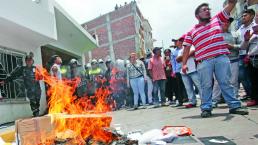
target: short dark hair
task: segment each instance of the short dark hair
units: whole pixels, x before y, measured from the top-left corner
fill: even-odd
[[[153,54],[156,54],[157,51],[162,49],[162,47],[155,47],[153,50]]]
[[[247,13],[254,16],[255,15],[255,11],[252,9],[247,9],[243,11],[243,15],[245,13]]]
[[[207,3],[203,3],[199,5],[195,10],[195,15],[198,15],[200,10],[203,6],[207,6],[208,8],[209,4]]]
[[[31,55],[26,55],[25,57],[25,61],[29,60],[33,60],[33,56]]]
[[[165,48],[164,53],[168,52],[171,53],[171,50],[170,49],[166,49]]]

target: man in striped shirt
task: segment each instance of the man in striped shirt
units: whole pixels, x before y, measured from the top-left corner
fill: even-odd
[[[246,110],[241,108],[241,102],[236,98],[236,94],[234,94],[233,86],[230,83],[231,72],[230,69],[230,63],[229,59],[226,55],[230,53],[228,49],[228,46],[224,40],[222,33],[221,23],[228,21],[230,13],[236,4],[237,0],[228,0],[224,10],[213,17],[211,17],[209,5],[206,2],[198,6],[195,11],[195,15],[199,22],[199,24],[195,25],[192,30],[188,32],[183,44],[185,47],[183,55],[183,63],[182,70],[185,74],[187,70],[186,62],[189,56],[190,47],[194,44],[195,50],[195,54],[196,60],[198,64],[197,69],[200,76],[201,88],[202,88],[201,105],[201,111],[202,109],[201,117],[205,118],[211,116],[212,106],[212,87],[213,73],[214,73],[221,89],[224,98],[230,109],[228,113],[245,115],[249,112]]]

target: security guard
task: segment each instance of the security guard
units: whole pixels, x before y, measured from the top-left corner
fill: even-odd
[[[16,79],[22,76],[23,78],[26,91],[27,95],[30,101],[30,106],[34,117],[39,116],[39,109],[40,103],[41,91],[40,84],[38,78],[37,80],[35,75],[36,69],[35,65],[34,67],[33,64],[34,62],[32,53],[31,53],[25,57],[26,66],[22,66],[18,67],[6,78],[5,83]]]
[[[96,89],[101,87],[101,83],[102,83],[101,79],[102,79],[104,75],[101,69],[98,65],[98,63],[96,59],[93,59],[91,62],[91,69],[89,71],[89,82],[87,88],[88,86],[87,92],[88,96],[93,96],[95,93]]]
[[[69,64],[70,66],[70,71],[68,71],[67,78],[71,80],[76,80],[74,79],[80,78],[80,82],[78,83],[75,91],[75,95],[78,97],[84,97],[82,96],[86,95],[86,88],[87,90],[86,85],[87,83],[85,75],[83,70],[82,69],[81,64],[77,61],[79,60],[73,59],[71,59]]]

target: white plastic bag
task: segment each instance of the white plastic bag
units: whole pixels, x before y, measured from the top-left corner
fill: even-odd
[[[170,143],[177,137],[176,134],[171,133],[164,135],[162,130],[158,129],[154,129],[144,133],[141,137],[139,141],[139,144],[152,144],[163,145],[164,143],[167,144],[165,143]]]
[[[157,141],[161,138],[163,137],[163,134],[162,130],[158,129],[154,129],[149,131],[148,131],[143,134],[139,140],[139,144],[149,144],[153,141]]]

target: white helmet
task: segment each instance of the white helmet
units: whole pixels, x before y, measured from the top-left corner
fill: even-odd
[[[101,59],[98,59],[98,63],[103,63],[105,62]]]
[[[73,59],[70,60],[70,65],[74,64],[79,65],[81,64],[77,61],[79,60]]]
[[[93,59],[91,62],[91,64],[97,64],[98,63],[96,59]]]
[[[86,67],[90,68],[91,67],[91,63],[87,63],[86,66]]]

